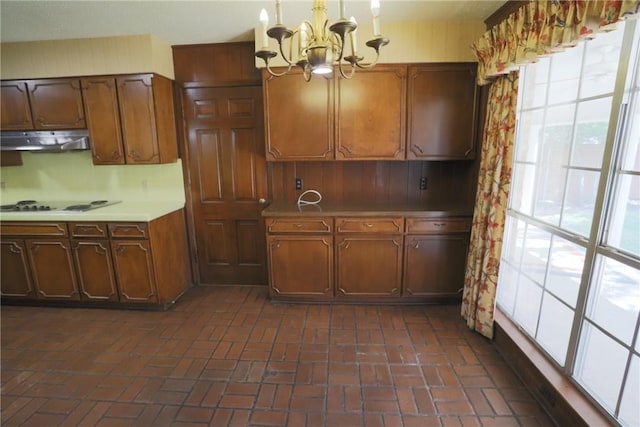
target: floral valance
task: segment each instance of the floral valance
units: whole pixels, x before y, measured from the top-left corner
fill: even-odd
[[[479,61],[478,72],[478,84],[486,84],[488,78],[509,72],[528,62],[534,61],[537,57],[549,54],[574,45],[580,40],[593,37],[597,32],[609,29],[619,20],[638,17],[640,10],[640,0],[603,1],[573,0],[534,0],[520,8],[486,33],[472,46]]]

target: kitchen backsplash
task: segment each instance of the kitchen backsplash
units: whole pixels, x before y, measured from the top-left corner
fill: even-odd
[[[149,165],[135,165],[93,166],[90,151],[63,153],[23,153],[23,166],[5,167],[0,168],[0,177],[1,185],[0,198],[6,202],[28,199],[70,200],[75,199],[114,199],[126,201],[152,202],[159,201],[172,201],[184,203],[185,199],[181,160],[171,164]]]

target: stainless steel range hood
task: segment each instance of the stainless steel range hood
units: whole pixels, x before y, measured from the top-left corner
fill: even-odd
[[[9,132],[5,131],[0,133],[0,151],[6,151],[54,152],[62,152],[74,150],[86,150],[90,148],[89,143],[88,130],[84,129],[78,130],[50,131],[13,131]]]

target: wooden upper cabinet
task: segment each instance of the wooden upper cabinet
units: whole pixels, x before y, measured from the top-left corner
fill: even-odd
[[[116,78],[121,122],[127,164],[168,163],[176,161],[177,157],[177,148],[172,89],[170,80],[158,75],[143,74],[135,75],[120,76]]]
[[[177,161],[177,143],[171,79],[152,74],[133,75],[90,77],[82,78],[82,89],[93,156],[93,161],[95,165],[110,164],[146,164],[171,163]]]
[[[427,160],[470,159],[474,158],[478,112],[479,91],[476,82],[477,63],[443,63],[433,64],[410,65],[408,71],[408,118],[407,159]]]
[[[85,118],[81,91],[80,80],[75,78],[65,78],[61,79],[51,79],[31,80],[27,81],[31,106],[32,116],[35,130],[81,129],[86,128]]]
[[[0,100],[0,130],[33,130],[33,125],[26,81],[3,81],[1,85]]]
[[[90,77],[81,79],[82,89],[86,114],[87,126],[89,131],[93,158],[93,163],[97,165],[106,164],[124,164],[125,160],[119,113],[116,82],[114,77]]]
[[[280,77],[271,77],[268,72],[263,71],[264,106],[266,130],[265,134],[266,150],[266,159],[273,161],[296,160],[324,160],[333,159],[333,80],[315,76],[307,83],[299,70],[292,70],[288,75]]]
[[[347,80],[335,75],[336,83],[336,160],[400,160],[405,158],[406,89],[406,81],[407,69],[405,65],[379,65],[370,70],[357,70],[353,77]]]

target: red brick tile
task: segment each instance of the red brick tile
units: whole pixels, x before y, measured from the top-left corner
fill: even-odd
[[[112,403],[109,407],[105,414],[105,416],[116,418],[137,418],[141,414],[144,409],[145,405],[141,404],[123,403]]]
[[[230,408],[249,409],[253,407],[255,399],[255,396],[239,395],[223,395],[220,401],[219,406],[225,408]]]
[[[348,413],[331,413],[331,412],[326,415],[327,422],[327,426],[345,426],[343,427],[352,426],[361,426],[363,421],[362,414]]]
[[[498,415],[512,415],[512,412],[500,393],[498,389],[483,389],[483,392],[494,412]]]
[[[429,393],[427,389],[423,388],[414,388],[413,391],[415,401],[419,414],[435,414],[435,408],[433,402]]]
[[[516,427],[520,425],[516,417],[480,417],[480,420],[483,427]]]
[[[281,426],[285,425],[287,417],[287,412],[281,411],[254,411],[251,416],[250,420],[251,424],[263,426]]]
[[[21,427],[35,427],[52,426],[56,426],[60,424],[65,418],[65,414],[52,414],[36,413],[29,417],[23,424],[22,422]]]
[[[445,400],[468,400],[462,388],[436,387],[431,388],[431,393],[434,401]]]
[[[200,405],[207,407],[217,407],[224,393],[225,385],[224,383],[212,383],[204,396],[201,401]]]
[[[467,401],[458,400],[460,401],[439,401],[435,402],[436,409],[439,414],[446,414],[471,415],[476,415],[471,405]]]
[[[214,410],[208,408],[186,407],[182,407],[178,412],[176,418],[177,421],[188,422],[199,422],[208,423],[213,416]]]
[[[249,420],[251,413],[249,410],[234,410],[231,420],[228,425],[230,427],[245,427],[249,424]]]
[[[404,427],[440,427],[441,425],[438,417],[432,416],[419,416],[407,415],[403,417]]]

